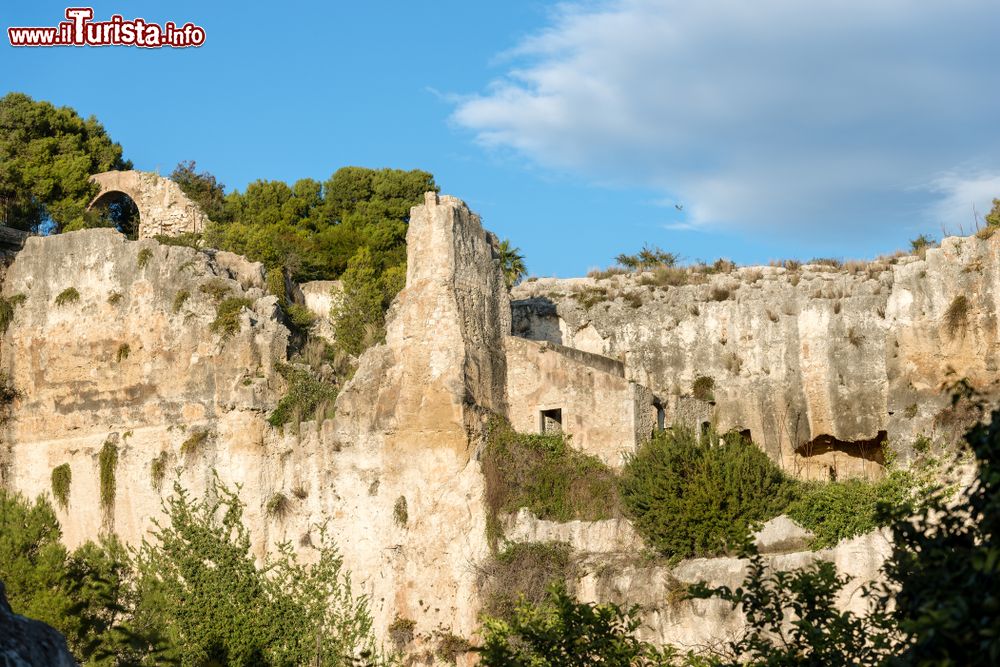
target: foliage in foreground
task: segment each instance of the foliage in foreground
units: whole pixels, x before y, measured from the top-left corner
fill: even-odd
[[[492,618],[485,619],[482,630],[484,639],[483,645],[479,650],[483,667],[560,667],[564,666],[649,667],[672,664],[673,651],[659,649],[636,638],[635,633],[639,626],[638,608],[625,609],[613,604],[588,604],[576,602],[566,591],[563,585],[558,584],[550,588],[545,601],[541,605],[519,604],[509,621]]]
[[[298,561],[289,544],[280,545],[278,554],[257,569],[243,517],[243,506],[234,493],[217,483],[209,501],[194,500],[175,483],[173,496],[166,502],[168,518],[133,555],[112,538],[87,543],[71,553],[60,543],[60,527],[51,506],[41,498],[34,503],[0,491],[0,571],[13,611],[47,622],[65,635],[75,658],[88,665],[320,665],[384,664],[385,659],[376,648],[366,598],[355,596],[339,555],[320,529],[318,561],[308,566]]]

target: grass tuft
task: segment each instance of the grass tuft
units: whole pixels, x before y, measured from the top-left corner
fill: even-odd
[[[116,494],[116,470],[119,458],[118,446],[109,438],[103,444],[99,454],[100,503],[106,523],[110,523],[113,513]]]
[[[227,339],[240,331],[240,313],[244,308],[251,309],[254,303],[249,299],[243,298],[230,297],[221,301],[217,306],[215,319],[210,326],[210,331],[219,335],[223,340]]]
[[[197,429],[190,434],[182,443],[180,447],[180,452],[184,457],[188,457],[197,453],[208,440],[210,436],[210,431],[206,429]]]
[[[970,308],[969,302],[966,296],[962,295],[958,295],[953,300],[944,314],[944,322],[946,330],[950,337],[954,339],[956,335],[965,329]]]
[[[118,348],[116,354],[116,362],[119,363],[129,358],[131,351],[129,343],[122,343]]]
[[[285,494],[280,492],[275,492],[269,499],[266,504],[265,509],[267,516],[274,518],[281,519],[285,518],[291,510],[291,502]]]
[[[137,256],[137,265],[139,269],[144,269],[148,264],[153,255],[152,251],[148,248],[142,248],[139,252]]]
[[[180,289],[175,295],[172,304],[172,313],[178,313],[190,297],[190,292],[186,289]]]
[[[393,517],[395,522],[398,526],[405,527],[408,522],[408,509],[406,497],[401,495],[396,499],[393,509]]]
[[[55,305],[60,306],[78,302],[80,298],[80,295],[78,291],[75,287],[70,287],[65,289],[56,296],[55,301]]]

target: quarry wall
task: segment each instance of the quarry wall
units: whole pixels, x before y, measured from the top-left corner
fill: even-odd
[[[668,407],[667,421],[711,421],[720,429],[746,431],[780,466],[802,477],[867,476],[878,470],[881,440],[905,458],[917,434],[952,440],[960,431],[949,414],[950,398],[945,387],[962,377],[987,394],[996,394],[998,361],[997,308],[1000,267],[997,238],[949,237],[923,257],[907,256],[846,266],[807,265],[791,270],[780,267],[748,267],[684,278],[697,284],[658,284],[653,274],[570,279],[540,279],[519,285],[513,292],[514,332],[536,340],[546,340],[623,360],[627,378],[648,386]],[[698,407],[692,396],[696,379],[712,378],[712,395]]]

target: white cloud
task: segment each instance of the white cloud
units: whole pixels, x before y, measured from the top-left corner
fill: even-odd
[[[1000,41],[994,36],[1000,21],[1000,5],[993,0],[812,0],[701,0],[622,0],[600,4],[561,5],[548,28],[524,40],[504,56],[509,69],[482,94],[463,97],[452,116],[486,147],[512,149],[546,167],[578,173],[599,183],[656,188],[665,200],[683,202],[689,224],[765,229],[866,229],[873,223],[915,226],[968,211],[970,195],[982,207],[996,183],[983,173],[1000,173]],[[957,171],[970,163],[982,171]]]

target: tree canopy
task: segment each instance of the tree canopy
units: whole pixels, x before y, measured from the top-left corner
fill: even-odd
[[[85,208],[98,189],[88,179],[93,174],[111,170],[131,168],[131,163],[123,159],[122,146],[111,139],[102,125],[92,116],[85,120],[69,107],[56,107],[49,102],[37,101],[21,93],[10,93],[0,99],[0,223],[23,230],[36,231],[50,227],[56,231],[86,225]]]

